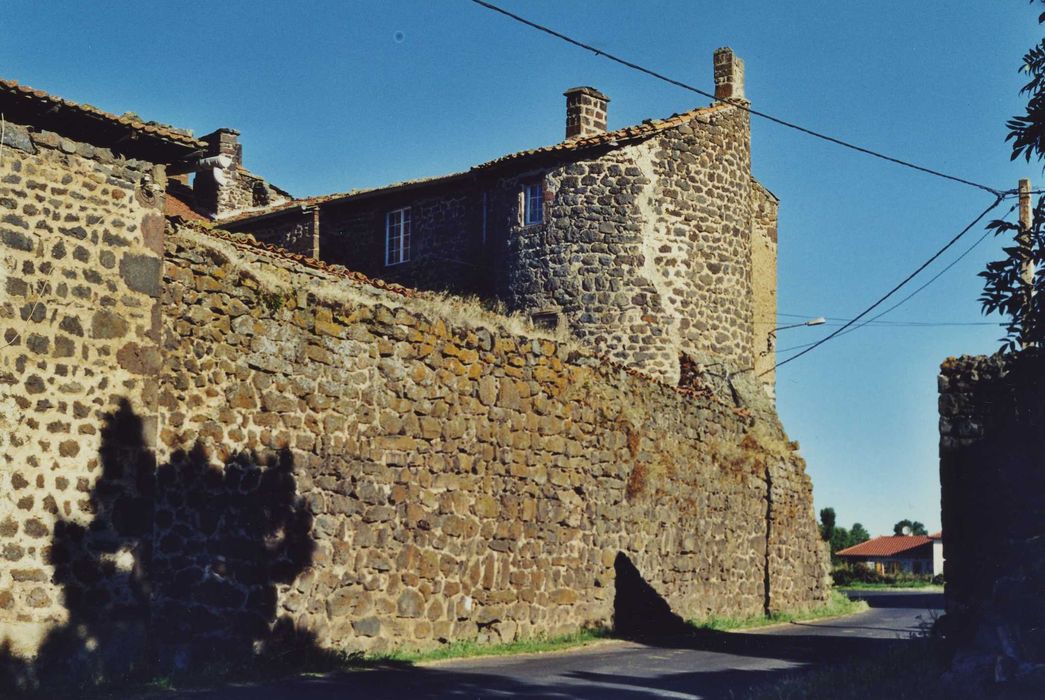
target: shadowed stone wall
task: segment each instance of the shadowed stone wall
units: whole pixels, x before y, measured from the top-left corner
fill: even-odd
[[[1045,684],[1045,607],[1041,594],[1045,584],[1045,452],[1042,428],[1045,423],[1045,363],[1040,353],[1025,351],[1019,356],[965,356],[944,361],[939,377],[940,439],[940,470],[945,563],[947,616],[942,627],[960,648],[954,669],[983,681],[1034,680],[1039,691]]]
[[[155,441],[157,378],[161,367],[159,306],[164,230],[161,195],[165,180],[162,169],[44,131],[34,133],[7,121],[0,165],[0,631],[17,648],[35,648],[48,628],[66,622],[70,613],[55,571],[53,540],[56,528],[86,525],[96,513],[90,493],[102,470],[101,448],[103,416],[123,399],[141,416],[146,442]],[[94,553],[115,579],[128,576],[135,555],[121,543],[121,530],[139,528],[132,505],[139,492],[136,470],[148,466],[132,463],[111,483],[108,503],[113,517],[98,525],[99,537],[109,536],[109,544]],[[142,601],[98,589],[94,603],[100,609],[134,609]],[[84,568],[85,581],[94,575]]]
[[[488,296],[490,272],[482,263],[484,248],[482,240],[482,197],[473,183],[458,184],[452,188],[395,193],[381,197],[376,201],[347,205],[330,204],[322,207],[318,257],[380,279],[417,288]],[[386,216],[389,211],[409,207],[410,228],[409,261],[385,266]],[[240,230],[253,234],[255,225],[251,223]]]

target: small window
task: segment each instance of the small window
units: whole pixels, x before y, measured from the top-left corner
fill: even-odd
[[[388,212],[386,216],[386,232],[385,265],[389,266],[407,262],[410,258],[410,245],[411,229],[410,208],[404,208]]]
[[[526,225],[533,225],[543,223],[543,184],[540,182],[525,185],[523,192],[524,210],[523,223]]]
[[[555,310],[541,310],[531,314],[531,321],[534,327],[538,329],[554,332],[560,328],[561,322],[561,314]]]

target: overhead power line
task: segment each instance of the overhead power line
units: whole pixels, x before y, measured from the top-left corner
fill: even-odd
[[[897,326],[905,322],[891,322],[878,320],[905,303],[933,283],[969,254],[975,248],[993,233],[992,229],[988,230],[953,260],[923,284],[898,302],[869,319],[838,334],[840,336],[850,333],[871,324],[879,324]],[[966,325],[993,326],[1004,325],[998,322],[979,322],[975,323],[909,323],[905,325],[916,326],[947,326]],[[814,342],[801,345],[789,347],[778,352],[786,352],[812,346]],[[1016,209],[1018,205],[1014,205],[1000,218],[1005,219]]]
[[[988,326],[1001,325],[1000,322],[969,322],[925,321],[875,321],[869,320],[859,325],[862,326],[867,325],[878,327],[912,328],[923,327],[949,327],[972,326]],[[821,324],[817,324],[827,327],[835,327],[847,322],[852,319],[844,318],[838,318],[826,317],[828,322]],[[770,325],[770,322],[757,322],[757,324],[764,325]]]
[[[774,368],[778,368],[789,363],[810,352],[842,334],[855,323],[881,305],[962,238],[965,234],[975,226],[991,211],[999,205],[1004,198],[1004,194],[998,194],[993,202],[972,221],[927,260],[885,294],[863,311],[835,331],[797,353],[777,363]],[[771,370],[766,370],[760,374],[765,374]]]
[[[993,322],[937,321],[905,320],[885,321],[873,321],[869,320],[865,323],[872,325],[895,326],[964,326],[987,325],[998,325]],[[830,323],[823,325],[834,325],[829,322],[847,322],[852,319],[849,317],[842,317],[826,316],[824,319]],[[778,312],[778,316],[790,318],[811,318],[811,315],[793,314]],[[771,322],[761,322],[767,324]]]
[[[889,162],[921,172],[983,190],[1000,197],[1012,190],[1001,190],[979,183],[916,164],[902,159],[887,155],[799,125],[752,108],[745,102],[717,97],[713,94],[640,65],[578,40],[516,14],[484,0],[470,0],[475,4],[500,14],[520,23],[612,61],[665,82],[719,102],[727,103],[749,113],[788,128],[793,129],[813,137]]]

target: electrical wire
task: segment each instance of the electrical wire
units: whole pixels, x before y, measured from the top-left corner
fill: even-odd
[[[863,326],[867,325],[879,327],[907,328],[930,327],[992,326],[1001,324],[993,322],[948,322],[942,321],[938,322],[928,321],[871,321],[869,320],[859,325]],[[852,319],[842,318],[833,318],[824,323],[815,325],[821,325],[827,327],[836,327],[842,325]],[[756,322],[756,325],[771,325],[770,322]]]
[[[952,261],[919,287],[895,304],[860,324],[837,334],[842,336],[874,323],[896,327],[904,322],[884,322],[879,319],[905,303],[934,282],[952,268],[988,237],[995,232],[989,229]],[[938,324],[922,323],[909,323],[906,325],[917,326],[956,326],[961,325],[998,326],[1005,325],[999,322],[980,322],[976,323],[942,323]],[[788,352],[810,346],[815,343],[808,343],[803,345],[788,347],[778,352]],[[1013,205],[1000,219],[1005,219],[1016,209],[1017,205]]]
[[[776,364],[774,369],[784,365],[808,353],[832,339],[848,332],[851,326],[880,305],[903,287],[953,245],[1004,199],[1017,193],[1015,189],[1002,190],[893,157],[799,125],[751,108],[747,102],[723,98],[657,72],[561,33],[548,27],[532,21],[484,0],[470,0],[475,4],[580,48],[667,83],[714,100],[734,106],[750,114],[808,135],[900,166],[983,190],[995,195],[995,201],[974,220],[906,278],[858,315],[827,336]],[[957,260],[934,277],[896,304],[856,328],[861,327],[900,306],[930,284],[954,264]]]
[[[993,325],[992,323],[986,322],[960,322],[926,321],[897,320],[899,321],[878,321],[874,325],[893,325],[930,326],[945,325],[949,326],[954,325]],[[789,314],[789,313],[778,312],[778,316],[793,318],[801,318],[805,319],[812,318],[812,315]],[[826,316],[824,320],[829,321],[846,322],[852,319],[848,317],[840,317]],[[982,236],[977,243],[983,240]]]
[[[1015,190],[1002,190],[890,156],[802,126],[751,108],[745,101],[717,97],[713,94],[662,74],[575,39],[550,28],[525,18],[484,0],[470,0],[475,4],[500,14],[525,25],[612,61],[665,82],[719,102],[729,104],[749,113],[785,127],[793,129],[819,139],[889,162],[921,172],[983,190],[999,197]]]
[[[883,303],[903,287],[922,271],[949,249],[990,212],[1002,202],[1006,195],[998,194],[995,200],[972,221],[927,260],[885,294],[863,311],[834,332],[811,344],[797,353],[775,364],[773,369],[778,368],[789,363],[810,352],[842,334],[851,326]],[[773,370],[765,370],[759,376],[763,375]]]

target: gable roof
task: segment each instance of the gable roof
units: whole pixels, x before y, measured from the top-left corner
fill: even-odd
[[[877,537],[860,544],[835,552],[839,556],[865,557],[870,556],[895,556],[923,546],[933,542],[933,538],[928,536],[916,536],[895,535]]]
[[[5,105],[6,117],[9,121],[22,121],[35,125],[39,123],[46,129],[64,134],[74,130],[76,138],[85,138],[84,134],[90,131],[101,133],[115,140],[131,141],[142,140],[155,146],[166,155],[174,158],[206,147],[205,143],[183,130],[154,122],[147,122],[132,114],[117,116],[90,105],[77,103],[11,80],[0,79],[0,104]]]
[[[440,176],[407,180],[375,188],[357,189],[344,192],[292,200],[278,205],[243,211],[217,220],[219,224],[231,224],[269,216],[299,207],[313,206],[337,202],[337,203],[426,186],[444,184],[511,163],[547,156],[573,153],[604,146],[614,147],[650,136],[696,119],[709,119],[713,114],[729,109],[732,105],[720,102],[707,107],[698,108],[663,119],[648,119],[639,124],[581,138],[568,139],[558,143],[508,154],[472,167],[468,170]]]

